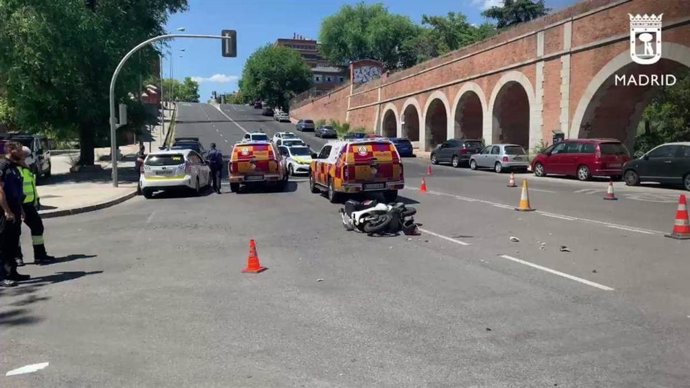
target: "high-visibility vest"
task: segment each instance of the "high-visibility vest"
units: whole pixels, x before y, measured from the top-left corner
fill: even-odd
[[[38,193],[36,189],[35,179],[35,175],[30,170],[26,168],[20,167],[21,173],[23,180],[23,191],[25,195],[24,203],[34,203],[38,198]]]

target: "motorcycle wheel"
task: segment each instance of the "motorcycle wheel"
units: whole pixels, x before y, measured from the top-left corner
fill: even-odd
[[[363,226],[363,231],[366,233],[375,233],[380,231],[387,227],[391,220],[392,220],[392,216],[389,214],[382,214],[375,218],[370,221],[366,222]]]

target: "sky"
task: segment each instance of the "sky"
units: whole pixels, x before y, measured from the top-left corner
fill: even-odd
[[[318,39],[321,20],[337,12],[345,4],[357,4],[358,0],[189,0],[189,10],[183,13],[171,15],[166,26],[166,31],[175,32],[179,28],[185,28],[185,33],[220,35],[221,29],[237,30],[237,48],[238,54],[236,58],[225,58],[221,56],[221,40],[179,39],[171,42],[168,50],[172,53],[164,59],[164,77],[172,77],[180,80],[190,76],[200,84],[200,101],[207,101],[213,92],[235,92],[246,59],[258,48],[279,38],[292,38],[295,33],[310,39]],[[423,15],[445,15],[450,11],[464,13],[471,23],[479,24],[486,21],[481,15],[482,10],[502,2],[498,0],[364,0],[365,4],[382,3],[393,13],[408,16],[414,23],[420,23]],[[546,0],[547,7],[559,10],[574,4],[577,0]]]

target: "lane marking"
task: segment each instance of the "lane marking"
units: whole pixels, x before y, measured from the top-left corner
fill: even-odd
[[[556,193],[556,191],[541,189],[539,189],[533,188],[528,190],[532,191],[548,193]]]
[[[433,232],[422,228],[418,229],[423,232],[442,239],[464,246],[467,246],[471,244],[456,239],[439,234]]]
[[[42,363],[32,364],[28,365],[15,369],[11,370],[6,373],[6,377],[9,376],[18,375],[36,372],[36,371],[41,370],[45,368],[49,365],[49,362],[44,362]]]
[[[664,235],[666,232],[651,229],[634,227],[630,226],[612,223],[604,221],[596,220],[553,213],[546,213],[553,217],[562,217],[571,221],[578,221],[618,229],[638,232],[653,235]],[[514,210],[513,206],[490,201],[458,196],[446,193],[432,191],[428,191],[427,194],[450,197],[469,202],[477,202],[493,206],[499,208]],[[419,191],[419,188],[407,187],[403,190]],[[547,212],[537,211],[537,213],[543,214]]]
[[[217,107],[217,110],[234,124],[238,127],[245,133],[249,133],[246,129],[236,122],[228,115],[219,108],[221,107]]]
[[[219,132],[220,136],[223,137],[225,136],[223,134]]]
[[[614,289],[610,287],[568,274],[558,271],[542,266],[507,255],[501,255],[500,257],[511,261],[532,267],[553,274],[588,285],[605,291],[613,291]]]
[[[225,138],[225,142],[228,143],[228,140],[226,139]]]
[[[576,219],[572,217],[555,214],[539,211],[537,211],[537,213],[543,216],[559,219],[570,221],[575,221]]]
[[[151,213],[147,219],[146,223],[149,224],[152,220],[156,212],[155,211]]]

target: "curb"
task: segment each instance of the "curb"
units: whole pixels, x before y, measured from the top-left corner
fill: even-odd
[[[137,195],[137,190],[133,188],[133,191],[116,198],[107,202],[76,208],[67,209],[42,212],[39,212],[40,217],[44,219],[47,218],[53,218],[79,214],[99,210],[113,206],[129,200]]]

